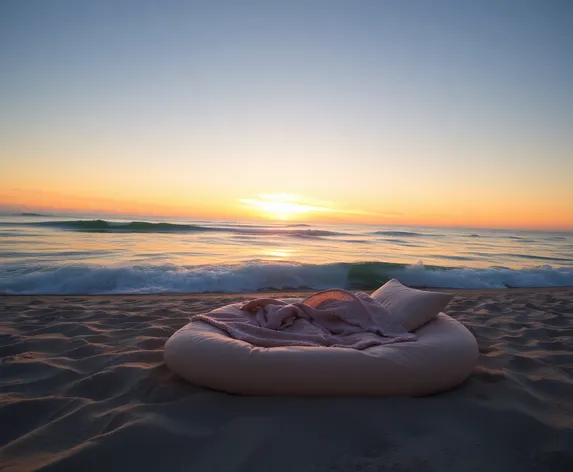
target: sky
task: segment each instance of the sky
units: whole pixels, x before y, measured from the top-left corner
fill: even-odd
[[[244,219],[259,218],[390,224],[573,229],[573,2],[558,0],[433,1],[389,0],[231,1],[67,0],[3,0],[0,5],[0,211],[66,211]]]

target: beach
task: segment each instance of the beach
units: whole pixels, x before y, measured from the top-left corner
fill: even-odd
[[[480,343],[479,364],[468,380],[453,390],[421,398],[350,398],[240,397],[195,386],[177,378],[163,364],[163,343],[193,315],[226,304],[258,296],[246,294],[200,294],[0,296],[0,470],[5,471],[157,471],[409,471],[560,471],[573,470],[573,288],[520,289],[488,290],[448,290],[456,295],[445,311],[470,329]],[[264,296],[291,297],[298,293],[282,292]]]

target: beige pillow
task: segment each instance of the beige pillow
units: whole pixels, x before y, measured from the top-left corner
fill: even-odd
[[[407,331],[412,332],[428,322],[436,318],[439,313],[444,309],[453,297],[453,295],[440,292],[424,291],[410,288],[405,286],[396,279],[392,279],[370,295],[393,315],[396,319]]]

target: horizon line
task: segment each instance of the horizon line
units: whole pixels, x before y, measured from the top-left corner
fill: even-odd
[[[114,219],[121,218],[128,218],[134,221],[143,221],[135,218],[162,219],[184,219],[202,221],[248,223],[259,223],[287,225],[292,224],[333,225],[368,226],[400,227],[417,228],[432,228],[455,229],[510,231],[546,232],[559,233],[573,233],[573,227],[529,226],[494,226],[451,224],[398,223],[384,222],[376,223],[348,221],[323,221],[296,219],[290,220],[275,219],[260,217],[251,217],[235,218],[216,216],[211,217],[187,215],[176,215],[133,213],[116,213],[97,210],[92,212],[88,211],[84,212],[76,210],[66,211],[47,211],[43,209],[31,209],[27,208],[23,210],[8,210],[0,209],[0,216],[56,217],[83,217],[92,218],[105,217]]]

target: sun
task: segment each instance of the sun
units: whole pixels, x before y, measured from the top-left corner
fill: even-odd
[[[302,201],[301,197],[289,194],[267,194],[259,195],[259,199],[241,199],[240,202],[246,205],[249,209],[254,210],[260,215],[270,219],[279,220],[291,220],[301,216],[301,215],[319,211],[328,211],[326,208],[303,204],[304,203],[296,203]]]
[[[305,206],[288,202],[280,201],[261,201],[258,205],[259,210],[267,214],[273,218],[281,220],[288,220],[297,215],[308,212],[308,210]]]

